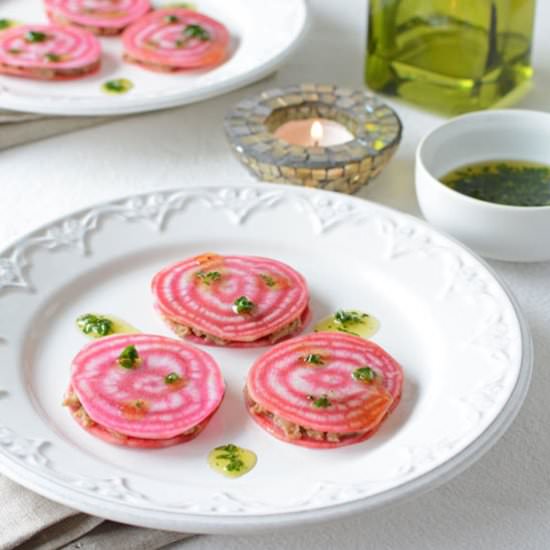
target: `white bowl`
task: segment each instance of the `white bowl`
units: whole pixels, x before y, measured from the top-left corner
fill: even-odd
[[[550,113],[522,110],[493,110],[468,114],[446,122],[423,138],[416,151],[416,191],[421,209],[427,220],[437,227],[451,234],[482,255],[494,259],[528,262],[550,260],[550,206],[528,207],[501,205],[479,200],[460,193],[443,184],[438,179],[456,168],[473,163],[495,160],[523,160],[550,164]]]

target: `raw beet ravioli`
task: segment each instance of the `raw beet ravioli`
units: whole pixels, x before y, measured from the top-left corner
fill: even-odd
[[[120,33],[124,28],[144,15],[152,8],[148,0],[45,0],[45,5],[49,18],[56,23],[74,25],[85,28],[93,33],[103,35],[111,35]]]
[[[153,278],[152,287],[158,311],[178,335],[206,343],[221,345],[266,345],[293,335],[301,330],[308,316],[309,295],[305,279],[295,270],[282,262],[267,258],[244,256],[223,256],[215,254],[206,254],[190,258],[162,270]],[[250,308],[239,313],[235,304],[243,297],[251,304]]]
[[[402,370],[398,363],[380,347],[372,342],[358,337],[338,333],[320,332],[291,339],[275,346],[258,358],[249,372],[245,392],[247,408],[255,422],[278,438],[299,445],[322,448],[336,447],[362,441],[371,436],[388,414],[395,408],[401,396],[403,377]]]
[[[227,57],[230,40],[229,33],[223,24],[201,13],[183,8],[167,8],[156,10],[141,18],[125,30],[122,37],[126,60],[152,70],[164,72],[211,67],[220,63]]]
[[[92,342],[82,349],[73,361],[70,388],[65,402],[78,422],[91,433],[110,442],[131,446],[148,447],[166,446],[186,441],[198,435],[223,400],[225,386],[219,367],[211,356],[203,351],[174,339],[146,334],[122,334],[102,338]],[[132,368],[125,368],[119,364],[119,355],[129,346],[134,346],[140,358]]]
[[[101,47],[95,36],[86,30],[55,25],[37,25],[17,26],[0,33],[0,73],[38,79],[51,80],[65,79],[82,77],[98,70],[100,66]]]

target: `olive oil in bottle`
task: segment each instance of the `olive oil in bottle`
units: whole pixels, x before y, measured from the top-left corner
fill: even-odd
[[[499,102],[512,102],[514,97],[527,88],[533,73],[530,62],[535,0],[370,0],[366,71],[366,82],[371,89],[399,97],[435,111],[452,114],[488,108]]]

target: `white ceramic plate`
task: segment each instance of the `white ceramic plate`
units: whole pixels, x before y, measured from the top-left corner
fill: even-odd
[[[229,29],[233,37],[232,54],[228,61],[216,68],[206,71],[193,71],[177,74],[158,74],[122,61],[122,48],[120,39],[115,37],[100,38],[103,48],[102,68],[97,74],[73,81],[57,82],[45,82],[0,75],[0,107],[14,110],[63,115],[107,115],[147,111],[191,103],[222,94],[260,79],[279,67],[297,44],[306,27],[307,13],[305,0],[196,0],[197,9],[223,22]],[[30,23],[47,22],[42,0],[4,0],[0,7],[0,17]],[[118,96],[107,95],[100,89],[103,82],[117,78],[129,78],[135,85],[129,93]],[[177,2],[166,0],[157,0],[154,5],[161,6]]]
[[[414,218],[356,198],[297,188],[263,184],[239,188],[189,188],[139,196],[99,206],[61,219],[29,235],[0,254],[0,471],[45,496],[90,513],[138,525],[178,530],[231,533],[319,521],[363,510],[427,489],[451,477],[479,457],[507,428],[525,396],[531,369],[531,341],[515,305],[489,268],[462,246]],[[75,317],[90,310],[118,315],[147,332],[170,334],[153,310],[149,284],[154,273],[165,264],[205,251],[265,255],[286,261],[304,274],[311,286],[313,321],[339,308],[358,308],[376,315],[382,326],[374,338],[402,363],[406,380],[401,403],[375,436],[362,444],[324,452],[292,446],[270,437],[247,417],[241,396],[248,367],[262,350],[208,348],[221,365],[229,388],[221,408],[201,436],[189,443],[162,450],[130,450],[109,445],[83,432],[60,403],[68,382],[70,361],[86,340],[74,327]],[[227,480],[208,468],[206,457],[211,448],[229,441],[251,449],[259,455],[256,469],[238,480]]]

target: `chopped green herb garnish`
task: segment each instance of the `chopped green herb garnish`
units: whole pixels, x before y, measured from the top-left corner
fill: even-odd
[[[206,273],[203,271],[199,271],[196,275],[204,284],[209,285],[213,282],[221,279],[221,273],[216,271],[213,271]]]
[[[77,318],[77,326],[84,334],[96,337],[101,337],[106,336],[114,332],[113,323],[110,319],[92,314],[87,314]]]
[[[371,367],[366,366],[366,367],[359,368],[353,371],[352,375],[353,379],[358,381],[370,383],[374,381],[377,375],[375,371]]]
[[[189,24],[183,29],[183,33],[186,37],[198,39],[202,41],[206,41],[210,39],[209,33],[201,26],[197,24]]]
[[[166,384],[171,385],[176,383],[181,380],[181,376],[174,372],[172,372],[165,376],[164,380]]]
[[[117,361],[120,366],[127,369],[131,369],[136,367],[139,362],[140,358],[137,350],[134,345],[130,345],[125,348],[120,354]]]
[[[46,53],[44,56],[48,61],[53,62],[57,62],[61,61],[61,56],[57,54],[53,53]]]
[[[117,81],[109,81],[105,83],[105,87],[110,90],[113,91],[117,92],[122,91],[123,88],[121,84]]]
[[[230,472],[234,471],[236,472],[240,471],[243,466],[244,466],[244,462],[240,459],[236,458],[230,460],[229,464],[227,464],[226,469],[226,470]]]
[[[260,276],[264,282],[268,287],[273,287],[276,285],[276,281],[270,276],[269,275],[261,274]]]
[[[214,458],[221,460],[226,460],[229,462],[225,465],[224,469],[229,472],[238,472],[245,466],[244,462],[238,457],[239,449],[236,445],[232,444],[229,444],[215,448],[216,451],[222,451],[222,454],[217,454]]]
[[[31,31],[33,30],[29,31],[25,34],[25,40],[28,42],[36,43],[43,42],[48,38],[46,34],[42,32],[38,31]]]
[[[238,314],[250,313],[254,306],[253,302],[249,300],[246,296],[242,296],[238,298],[234,301],[233,311]]]
[[[326,408],[332,405],[331,401],[330,401],[326,395],[324,395],[320,397],[313,400],[313,406],[317,407],[318,408]]]
[[[215,448],[215,450],[220,450],[225,451],[231,453],[235,453],[238,451],[238,447],[236,445],[232,444],[229,444],[221,446]]]
[[[179,22],[179,18],[177,16],[173,15],[168,15],[164,17],[164,21],[167,23],[175,23]]]
[[[324,364],[324,360],[320,354],[319,354],[312,353],[307,355],[303,358],[304,362],[312,364],[320,365]]]
[[[368,316],[365,314],[358,314],[354,311],[338,310],[334,316],[335,321],[340,324],[345,325],[349,323],[364,323],[363,319]]]
[[[21,50],[17,48],[11,48],[7,51],[11,54],[14,55],[18,55],[22,53],[22,50]]]

